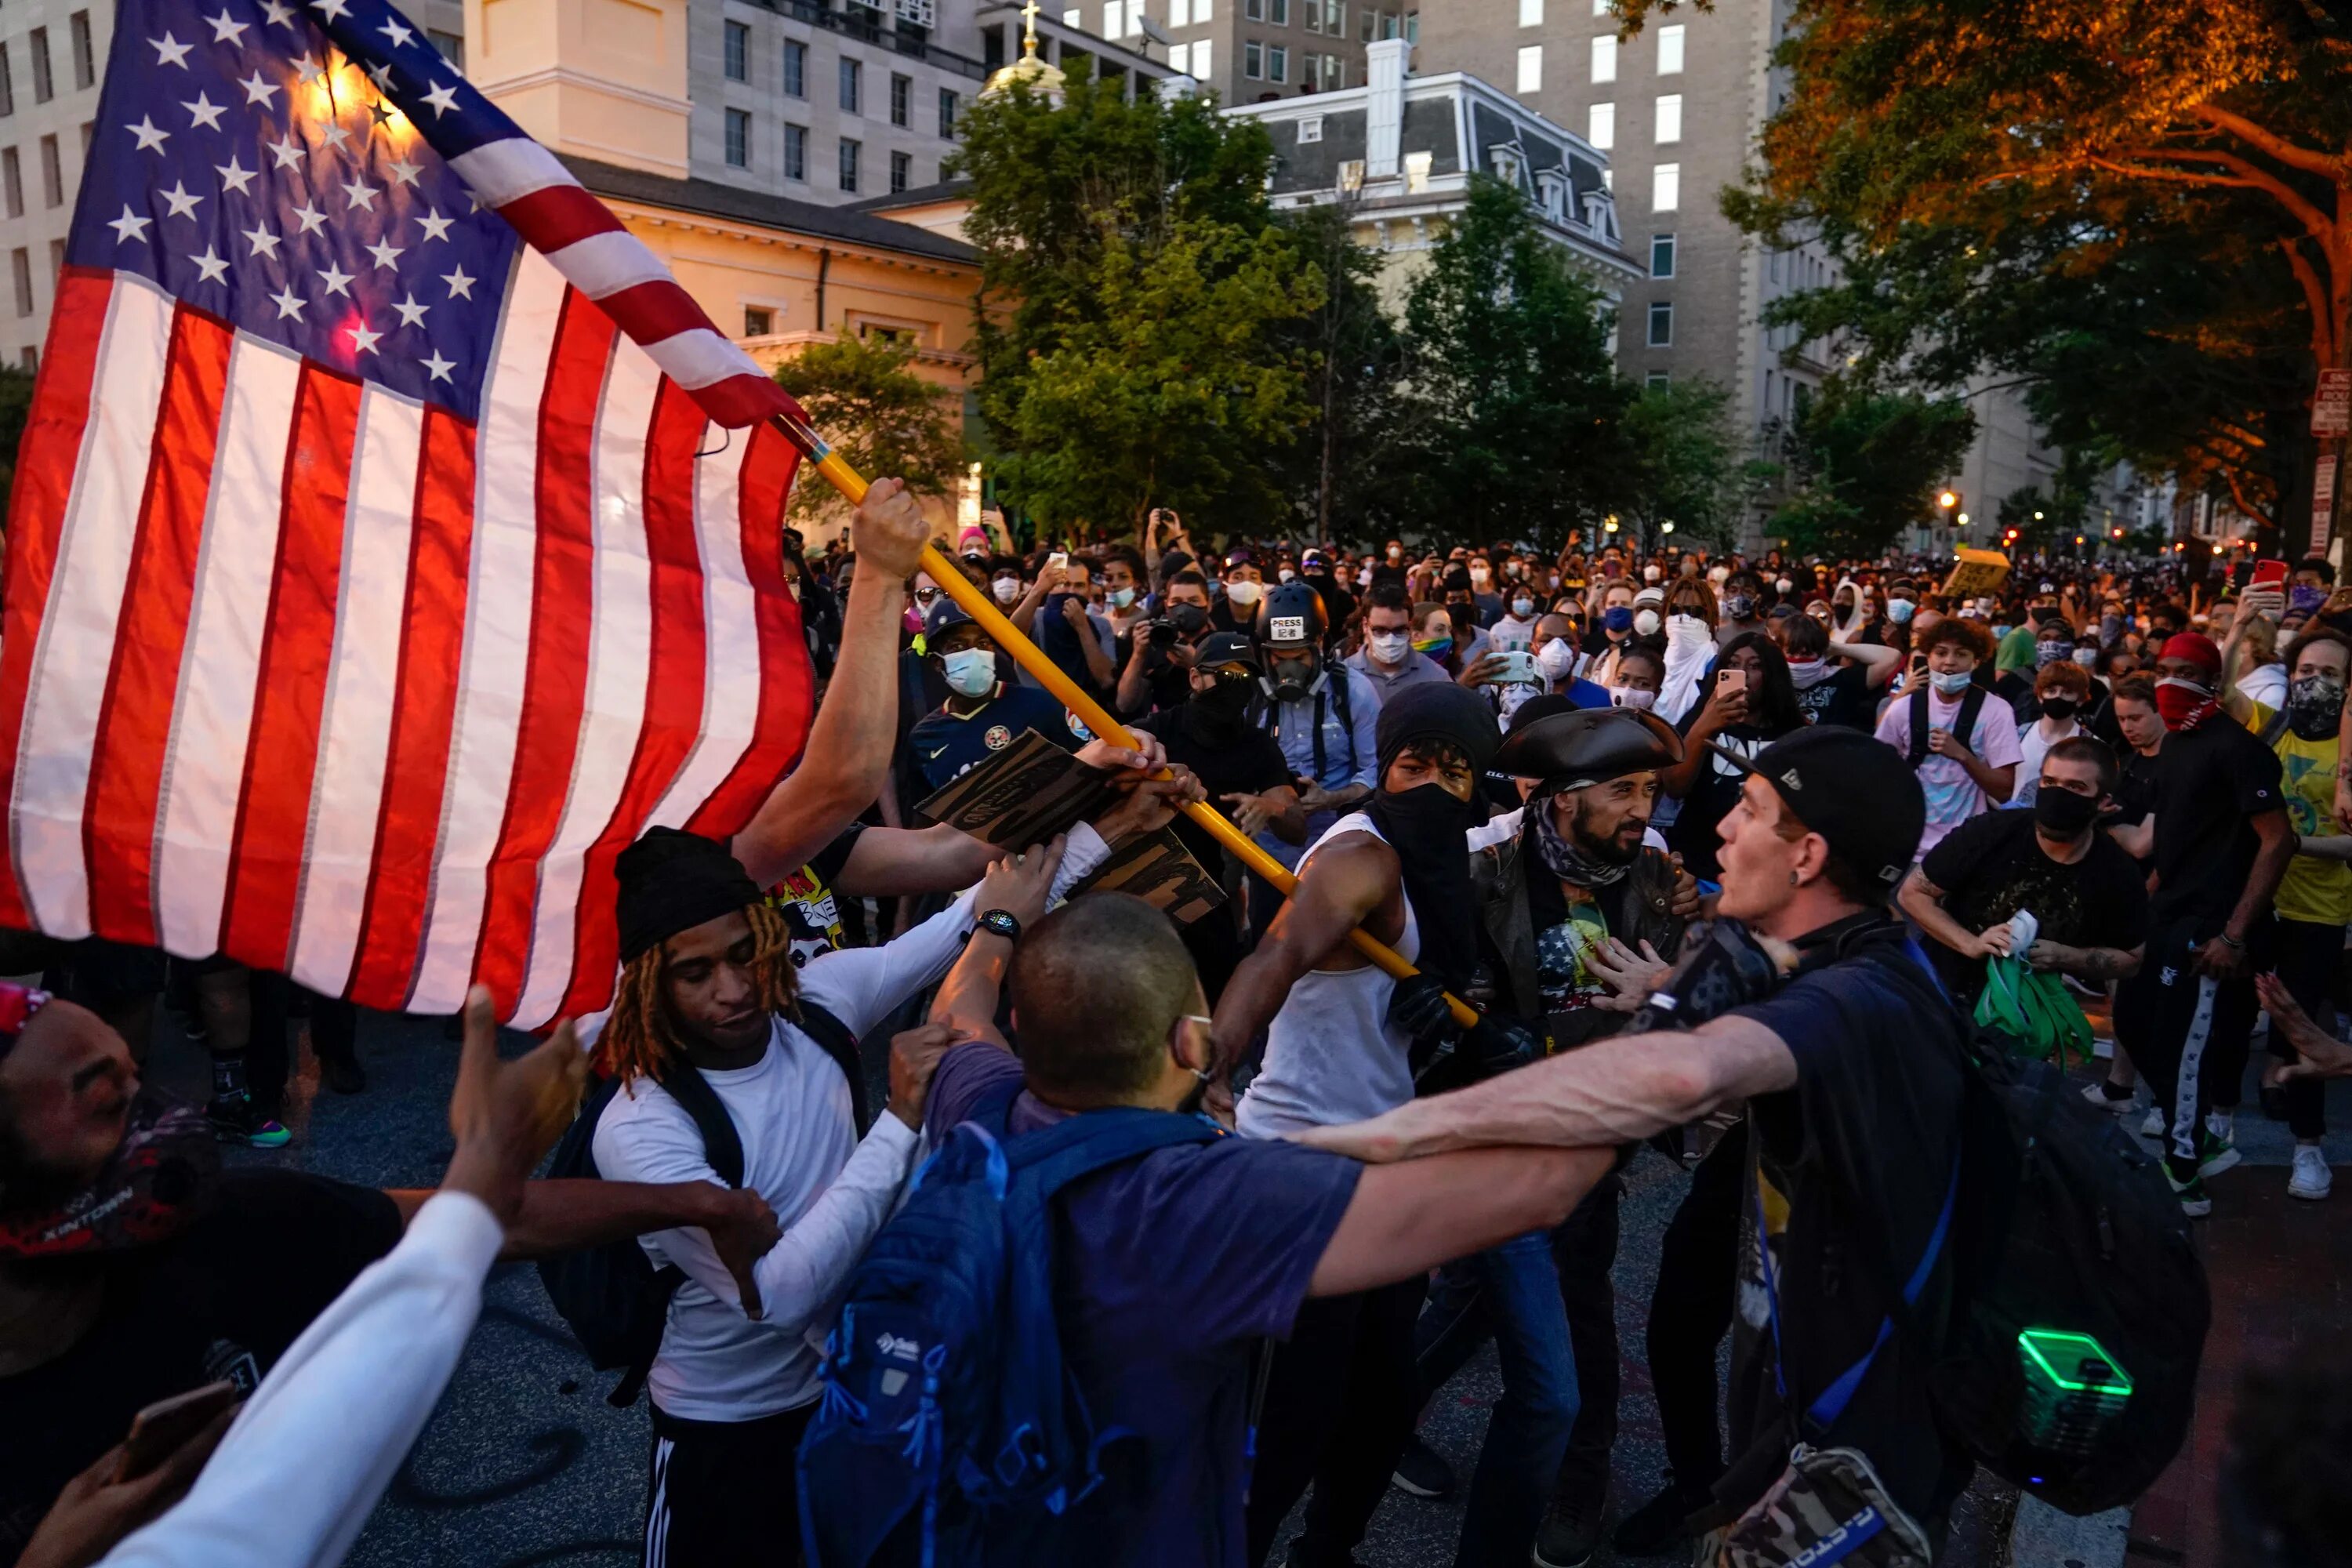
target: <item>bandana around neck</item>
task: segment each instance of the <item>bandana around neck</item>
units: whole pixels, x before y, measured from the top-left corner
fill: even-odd
[[[1606,861],[1584,854],[1559,830],[1551,806],[1552,800],[1570,791],[1563,789],[1530,801],[1527,809],[1535,818],[1535,836],[1538,853],[1548,869],[1560,880],[1589,889],[1614,885],[1629,874],[1632,865]]]

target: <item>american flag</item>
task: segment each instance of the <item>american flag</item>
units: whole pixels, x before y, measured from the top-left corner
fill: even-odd
[[[811,714],[811,675],[781,562],[782,513],[798,454],[766,417],[798,410],[703,314],[655,257],[383,0],[123,0],[9,516],[0,655],[0,791],[8,806],[0,923],[236,958],[373,1006],[449,1013],[479,981],[521,1026],[603,1005],[614,979],[612,860],[649,823],[731,833],[797,758]]]

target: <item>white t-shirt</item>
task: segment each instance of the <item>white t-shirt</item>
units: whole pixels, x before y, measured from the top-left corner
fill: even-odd
[[[2284,664],[2275,662],[2258,667],[2249,671],[2237,683],[2237,689],[2250,700],[2275,710],[2284,708],[2289,682]]]
[[[2040,772],[2048,750],[2061,742],[2085,734],[2078,721],[2070,719],[2062,732],[2053,739],[2044,739],[2044,721],[2037,720],[2025,725],[2020,738],[2021,756],[2013,789],[2008,804],[2013,806],[2031,806],[2038,794]]]
[[[1922,858],[1952,830],[1994,805],[1958,760],[1931,752],[1919,764],[1916,772],[1926,797],[1926,823],[1916,855]],[[1972,737],[1961,737],[1963,743],[1987,764],[1996,767],[2020,763],[2023,755],[2013,710],[2003,698],[1986,692]],[[1910,715],[1913,704],[1908,697],[1897,697],[1889,703],[1876,730],[1876,738],[1907,755],[1911,745]],[[1930,689],[1928,713],[1930,728],[1949,728],[1957,721],[1965,696],[1948,700]]]

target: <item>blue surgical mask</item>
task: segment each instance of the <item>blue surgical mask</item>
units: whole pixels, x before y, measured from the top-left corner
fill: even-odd
[[[985,696],[993,689],[997,680],[995,657],[992,650],[966,648],[946,653],[941,658],[943,677],[950,689],[960,695],[970,698]]]
[[[1971,683],[1973,673],[1969,671],[1933,672],[1929,678],[1934,689],[1939,694],[1948,698],[1964,695]]]
[[[1913,617],[1916,607],[1915,602],[1895,597],[1888,602],[1885,612],[1887,618],[1897,625],[1907,624]]]
[[[1996,623],[1990,629],[1994,639],[1997,643],[2006,638],[2014,628],[2009,626]]]
[[[1110,603],[1114,607],[1122,610],[1129,608],[1133,604],[1136,597],[1136,591],[1132,588],[1118,588],[1110,591],[1108,596]]]
[[[1633,612],[1630,606],[1619,605],[1605,608],[1602,618],[1604,627],[1611,632],[1623,633],[1631,630],[1633,621]]]

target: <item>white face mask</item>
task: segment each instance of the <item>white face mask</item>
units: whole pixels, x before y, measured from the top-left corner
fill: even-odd
[[[1538,671],[1549,681],[1556,681],[1568,676],[1573,668],[1576,654],[1565,639],[1553,638],[1536,653],[1535,659]]]
[[[1479,566],[1471,568],[1470,575],[1474,584],[1485,588],[1491,581],[1491,568]]]
[[[1234,605],[1244,607],[1255,605],[1262,595],[1262,584],[1246,579],[1228,584],[1226,589],[1227,597]]]
[[[1406,632],[1374,632],[1368,637],[1368,647],[1373,659],[1384,666],[1393,666],[1402,663],[1410,651],[1410,635]]]
[[[1633,619],[1633,628],[1637,635],[1646,637],[1655,635],[1662,624],[1661,617],[1655,610],[1644,608],[1635,612]]]
[[[1652,709],[1656,700],[1656,693],[1644,689],[1613,686],[1607,689],[1615,706],[1645,710]]]
[[[1709,570],[1707,576],[1711,584],[1718,588],[1727,581],[1729,574],[1728,567],[1718,566]]]
[[[1938,694],[1948,697],[1958,697],[1965,694],[1972,681],[1972,671],[1955,671],[1951,672],[1931,672],[1930,682]]]
[[[1279,582],[1286,584],[1292,582],[1297,578],[1297,573],[1290,567],[1279,568],[1277,574]]]
[[[1022,582],[1016,577],[1000,577],[992,580],[992,592],[994,598],[1002,605],[1011,605],[1020,598],[1022,592]]]
[[[1712,630],[1706,619],[1694,616],[1678,614],[1670,616],[1668,626],[1669,641],[1685,646],[1696,646],[1712,640]]]
[[[1533,598],[1521,596],[1512,599],[1510,608],[1513,617],[1524,620],[1532,616],[1535,607]]]
[[[1791,590],[1792,584],[1790,580],[1785,577],[1776,579],[1776,589],[1779,594],[1787,595]]]
[[[2074,649],[2072,658],[2078,666],[2086,668],[2092,668],[2095,667],[2098,652],[2096,648],[2089,647],[2081,647]]]
[[[1643,570],[1643,580],[1647,584],[1655,584],[1659,582],[1662,574],[1659,566],[1653,564],[1644,566]]]
[[[992,652],[986,649],[960,649],[942,656],[942,671],[945,681],[951,690],[964,697],[981,697],[989,693],[996,684],[995,658]]]
[[[1110,603],[1115,608],[1124,610],[1131,606],[1136,597],[1135,590],[1131,588],[1118,588],[1111,591],[1108,596]]]

